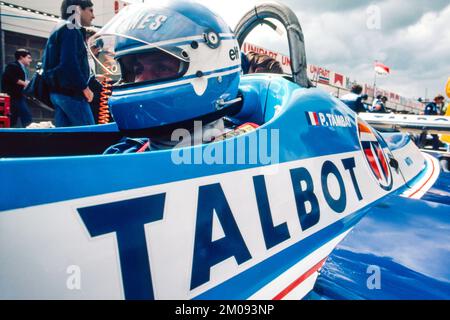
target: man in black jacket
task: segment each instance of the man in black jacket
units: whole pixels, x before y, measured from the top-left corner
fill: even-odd
[[[22,127],[27,127],[32,121],[32,115],[29,109],[25,98],[23,95],[23,91],[29,82],[29,78],[27,69],[33,60],[29,51],[25,49],[20,49],[15,52],[15,57],[16,61],[7,65],[2,77],[2,85],[3,91],[7,93],[11,98],[11,126],[16,127],[19,117],[21,120]]]
[[[43,60],[44,78],[48,84],[50,89],[50,99],[55,108],[55,126],[60,127],[90,125],[94,124],[94,120],[89,103],[93,100],[93,93],[88,86],[90,78],[90,72],[86,47],[86,31],[83,27],[89,27],[94,19],[93,4],[90,0],[63,0],[61,8],[61,14],[64,21],[57,26],[50,36],[46,46]]]
[[[363,90],[362,86],[358,84],[354,84],[351,89],[350,93],[345,95],[340,98],[347,106],[357,113],[366,112],[366,110],[362,101],[364,100],[362,95],[361,95]]]

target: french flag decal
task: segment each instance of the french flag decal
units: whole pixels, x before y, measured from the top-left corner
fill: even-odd
[[[305,112],[307,120],[309,124],[309,125],[316,126],[320,126],[319,117],[317,113],[315,112]]]
[[[389,165],[389,163],[381,145],[376,136],[368,125],[360,120],[359,121],[358,125],[361,147],[370,170],[380,186],[384,189],[388,191],[392,189],[393,181]]]

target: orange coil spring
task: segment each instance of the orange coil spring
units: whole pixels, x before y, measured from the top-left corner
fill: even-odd
[[[106,124],[110,122],[110,115],[108,103],[109,98],[112,92],[111,87],[112,87],[110,83],[113,80],[106,75],[105,74],[103,82],[102,83],[103,88],[102,89],[100,100],[100,106],[99,110],[98,123],[101,124]]]

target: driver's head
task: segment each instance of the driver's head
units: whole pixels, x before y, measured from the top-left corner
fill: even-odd
[[[104,27],[91,42],[98,38],[104,40],[104,49],[113,52],[117,70],[120,80],[113,85],[112,94],[108,101],[109,107],[120,130],[134,131],[191,122],[195,120],[211,122],[225,115],[232,104],[226,103],[237,98],[241,67],[239,45],[230,27],[219,17],[201,4],[185,0],[169,1],[135,4],[127,6]]]
[[[149,81],[168,79],[176,77],[180,70],[180,60],[168,54],[161,51],[154,51],[153,53],[147,54],[141,54],[136,56],[136,62],[134,66],[135,83]]]

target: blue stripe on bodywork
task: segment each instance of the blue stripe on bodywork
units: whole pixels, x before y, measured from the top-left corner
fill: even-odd
[[[99,195],[203,177],[267,166],[267,163],[258,162],[242,164],[186,165],[175,165],[171,157],[171,150],[136,154],[102,155],[79,157],[69,157],[6,159],[0,159],[0,189],[0,211],[8,210]],[[280,77],[271,77],[260,75],[241,78],[242,85],[251,85],[258,82],[270,83],[269,90],[284,93],[272,96],[273,103],[261,106],[261,114],[271,113],[277,105],[283,106],[280,112],[257,130],[219,143],[223,145],[232,144],[235,155],[241,142],[247,145],[263,129],[269,130],[267,136],[270,138],[270,130],[279,130],[279,164],[317,157],[338,154],[343,154],[360,150],[353,116],[346,106],[319,89],[305,89]],[[352,128],[323,127],[309,127],[302,105],[314,111],[339,113],[352,119]],[[206,148],[212,148],[211,144],[195,146],[187,150],[192,150],[192,156],[197,152],[203,154]],[[252,153],[260,154],[260,144]],[[258,86],[263,90],[267,90],[267,86]],[[267,143],[270,148],[270,139]],[[247,160],[249,155],[246,149]]]

